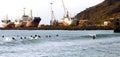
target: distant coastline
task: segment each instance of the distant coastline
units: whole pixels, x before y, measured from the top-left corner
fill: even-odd
[[[63,26],[65,27],[61,26],[54,26],[56,27],[52,26],[43,26],[39,28],[35,27],[31,27],[21,28],[4,28],[0,27],[0,30],[113,30],[113,27],[105,26]]]

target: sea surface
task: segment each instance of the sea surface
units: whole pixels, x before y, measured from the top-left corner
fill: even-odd
[[[0,30],[0,57],[120,57],[120,33],[115,33],[111,30]],[[97,37],[94,39],[93,40],[93,35]],[[35,37],[35,35],[39,36],[40,37]]]

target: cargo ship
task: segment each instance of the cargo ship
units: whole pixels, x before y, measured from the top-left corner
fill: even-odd
[[[24,9],[24,13],[22,17],[20,18],[22,19],[16,20],[13,22],[10,21],[12,20],[6,19],[2,20],[3,25],[2,23],[3,27],[4,28],[16,28],[29,27],[38,27],[39,23],[40,23],[41,19],[40,17],[32,17],[32,9],[31,11],[31,15],[30,16],[25,14],[25,7]]]

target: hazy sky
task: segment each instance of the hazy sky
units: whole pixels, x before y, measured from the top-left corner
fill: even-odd
[[[26,14],[31,14],[29,13],[32,8],[33,12],[33,16],[40,16],[42,18],[41,23],[41,24],[45,23],[43,24],[49,24],[49,22],[51,18],[51,10],[50,6],[51,7],[50,3],[52,2],[53,3],[53,7],[54,13],[56,17],[56,19],[60,20],[64,14],[62,3],[62,0],[0,0],[0,20],[4,19],[7,14],[8,16],[8,18],[12,20],[14,20],[20,18],[21,18],[21,17],[23,14],[23,8],[26,8]],[[100,3],[105,0],[63,0],[65,4],[65,6],[69,12],[71,16],[72,17],[76,15],[78,13],[84,10],[85,10],[85,9]]]

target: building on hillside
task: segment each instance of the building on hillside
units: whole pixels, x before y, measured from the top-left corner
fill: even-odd
[[[108,26],[112,23],[110,21],[104,21],[104,26]]]
[[[88,20],[79,20],[79,22],[78,26],[87,26],[88,24]]]
[[[115,18],[111,18],[109,19],[104,21],[103,26],[113,26],[114,22],[113,23],[114,19]]]

